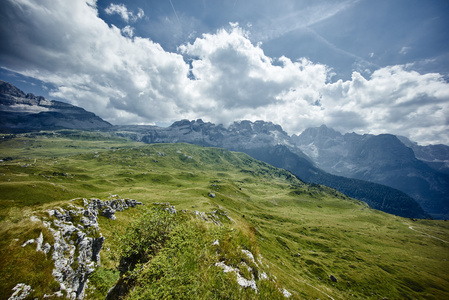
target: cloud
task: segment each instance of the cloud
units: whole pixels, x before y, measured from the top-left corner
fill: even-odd
[[[144,11],[140,8],[138,9],[138,13],[136,14],[130,11],[128,11],[127,7],[123,4],[115,4],[111,3],[105,10],[106,13],[110,15],[116,14],[120,16],[126,23],[130,22],[135,22],[140,19],[144,17]]]
[[[378,134],[388,132],[408,136],[414,140],[424,143],[443,141],[447,144],[449,140],[447,116],[449,115],[449,86],[440,74],[422,74],[407,70],[407,66],[392,66],[378,69],[367,79],[358,72],[354,72],[350,80],[333,82],[329,82],[333,71],[324,65],[314,63],[304,58],[294,62],[285,57],[274,59],[266,56],[259,45],[253,45],[243,29],[235,26],[229,31],[221,30],[214,34],[205,34],[194,42],[180,47],[180,53],[197,58],[192,61],[192,72],[196,79],[195,90],[209,105],[205,111],[200,111],[212,119],[226,123],[235,119],[268,120],[281,124],[290,133],[299,132],[310,126],[317,126],[324,123],[344,132],[353,131]],[[434,132],[433,136],[426,133]]]
[[[182,115],[181,111],[186,104],[183,89],[188,83],[188,68],[181,55],[167,52],[158,44],[148,39],[137,37],[132,38],[122,35],[121,30],[114,26],[109,26],[99,18],[95,2],[54,0],[43,0],[38,3],[27,0],[15,0],[6,2],[1,13],[1,24],[2,32],[3,46],[8,45],[7,49],[1,53],[0,60],[2,66],[27,76],[33,77],[56,86],[49,94],[53,97],[64,99],[94,112],[112,123],[151,123],[160,118],[175,119]]]
[[[349,112],[356,112],[366,124],[352,128],[377,134],[388,132],[408,136],[417,141],[425,142],[435,142],[442,137],[446,144],[449,140],[449,135],[447,130],[449,110],[449,86],[440,74],[433,73],[425,74],[420,74],[414,71],[408,71],[405,66],[391,66],[376,70],[368,80],[358,73],[353,73],[352,79],[344,82],[340,81],[328,85],[324,90],[323,102],[325,109],[329,108],[334,111]],[[332,124],[335,120],[329,119],[329,124],[343,131],[349,131],[352,129],[345,122]],[[438,139],[427,132],[437,131],[446,126],[446,130],[440,133]]]
[[[192,84],[203,99],[207,101],[209,110],[208,115],[212,114],[226,124],[231,120],[224,120],[223,116],[229,115],[238,118],[247,118],[256,117],[259,113],[272,106],[282,106],[295,94],[296,100],[306,105],[310,102],[314,102],[319,96],[318,91],[324,83],[328,74],[326,66],[312,63],[306,59],[294,62],[284,56],[275,60],[266,56],[259,45],[253,45],[248,38],[245,31],[238,27],[234,26],[231,31],[221,30],[214,34],[204,34],[202,38],[197,38],[193,44],[182,45],[180,49],[181,53],[187,56],[196,57],[192,62],[192,73],[196,79]]]
[[[411,47],[408,47],[404,46],[404,48],[403,46],[399,52],[399,54],[405,55],[410,51]]]
[[[121,29],[122,34],[127,37],[132,38],[134,35],[134,28],[128,25],[126,26],[125,27]]]
[[[191,43],[180,45],[177,53],[167,52],[158,44],[148,39],[137,36],[129,25],[122,30],[99,19],[95,1],[42,0],[38,3],[28,0],[7,0],[0,11],[0,65],[21,74],[35,78],[56,87],[51,92],[51,96],[68,101],[94,112],[111,123],[118,124],[168,122],[184,118],[193,119],[200,118],[217,123],[228,124],[238,119],[265,120],[281,124],[288,133],[299,133],[308,127],[326,124],[343,132],[376,133],[386,132],[403,135],[422,143],[437,142],[449,144],[449,84],[437,73],[419,74],[402,65],[377,68],[368,78],[355,71],[349,80],[331,81],[332,69],[304,58],[293,61],[287,57],[273,58],[266,55],[261,45],[252,43],[247,32],[237,25],[198,37]]]

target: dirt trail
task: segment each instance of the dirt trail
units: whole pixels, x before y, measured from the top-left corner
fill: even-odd
[[[449,244],[449,241],[446,241],[437,237],[433,236],[418,230],[414,229],[413,226],[409,226],[409,230],[410,229],[414,231],[422,234],[426,236]]]

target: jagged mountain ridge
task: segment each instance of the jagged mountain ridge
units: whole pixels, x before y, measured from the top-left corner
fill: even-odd
[[[336,189],[354,198],[365,201],[372,207],[390,213],[408,217],[424,217],[428,216],[414,199],[397,190],[386,186],[368,182],[329,174],[316,167],[307,155],[302,152],[292,141],[290,137],[281,127],[270,122],[258,121],[254,122],[246,121],[233,122],[228,128],[208,122],[204,122],[200,119],[195,121],[184,120],[173,123],[170,127],[144,126],[116,126],[110,129],[118,135],[147,143],[177,143],[182,142],[211,147],[219,147],[234,151],[244,152],[257,159],[291,172],[304,181],[326,185]]]
[[[415,149],[408,146],[414,144],[409,141],[406,145],[396,136],[389,134],[372,135],[368,134],[360,135],[353,133],[342,134],[324,125],[320,127],[308,129],[298,136],[292,136],[292,142],[308,155],[318,167],[332,174],[383,184],[401,190],[417,200],[423,208],[437,218],[447,218],[449,214],[449,176],[437,171],[422,160],[418,159],[416,153],[420,153],[421,157],[435,158],[436,155],[443,162],[445,153],[441,151],[431,153],[434,147],[423,147],[415,144]],[[443,149],[448,146],[440,145]],[[448,155],[445,160],[449,160]]]
[[[94,114],[83,109],[83,108],[71,105],[63,102],[52,100],[48,100],[41,96],[36,96],[30,93],[26,94],[15,86],[6,82],[0,80],[0,132],[20,132],[44,130],[65,129],[78,129],[85,130],[102,129],[113,126]]]

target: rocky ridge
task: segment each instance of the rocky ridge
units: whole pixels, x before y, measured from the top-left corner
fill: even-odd
[[[53,245],[44,241],[42,231],[38,238],[26,241],[21,247],[26,247],[32,244],[36,244],[36,251],[41,251],[51,256],[54,262],[53,276],[60,285],[60,290],[52,295],[48,295],[48,297],[55,296],[60,297],[66,294],[67,298],[72,299],[83,299],[88,281],[88,277],[100,263],[100,253],[105,239],[102,235],[98,223],[99,214],[115,221],[115,212],[124,210],[130,207],[134,207],[143,203],[130,199],[122,199],[114,194],[114,199],[103,201],[99,199],[83,199],[83,208],[70,203],[66,208],[53,209],[48,212],[48,217],[44,217],[41,221],[38,217],[31,217],[33,221],[42,222],[52,235],[54,239]],[[22,285],[27,286],[21,282],[15,291],[23,289]],[[26,290],[31,292],[31,286]],[[23,291],[20,295],[24,295]]]
[[[41,96],[36,96],[31,93],[26,94],[15,86],[6,82],[0,80],[0,132],[20,132],[44,130],[65,129],[75,129],[88,130],[109,128],[107,127],[113,126],[94,114],[76,106],[63,102],[52,100],[48,100]]]

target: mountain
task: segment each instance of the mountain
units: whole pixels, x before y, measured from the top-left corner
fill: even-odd
[[[83,109],[63,102],[52,100],[48,100],[43,97],[34,95],[30,93],[26,94],[16,87],[4,81],[0,81],[0,132],[20,132],[46,130],[65,129],[79,129],[83,130],[104,129],[113,125],[103,120],[94,114]]]
[[[292,137],[292,142],[308,155],[318,167],[332,174],[373,182],[389,186],[402,191],[415,199],[426,211],[436,218],[447,218],[449,214],[449,176],[435,169],[444,169],[444,162],[449,161],[448,147],[443,145],[421,147],[405,138],[399,138],[391,134],[369,135],[371,134],[360,135],[353,133],[342,134],[324,125],[316,128],[309,128],[299,135]],[[428,161],[436,161],[441,163],[432,168]]]
[[[419,145],[415,142],[410,141],[408,138],[401,136],[397,136],[403,144],[412,149],[416,157],[434,169],[445,174],[449,174],[449,146],[441,144],[435,145],[429,145],[423,146]]]
[[[243,152],[255,158],[280,168],[286,169],[305,181],[329,186],[349,196],[366,202],[372,207],[389,213],[407,217],[424,218],[428,216],[414,199],[404,193],[390,187],[374,183],[332,175],[316,167],[310,158],[298,147],[293,144],[291,138],[281,127],[270,122],[258,121],[254,122],[246,121],[235,122],[227,128],[200,119],[195,121],[184,120],[173,123],[170,127],[165,128],[154,126],[115,126],[109,129],[119,136],[125,137],[151,144],[156,143],[188,143],[211,147],[219,147],[234,151]]]

